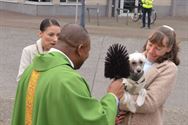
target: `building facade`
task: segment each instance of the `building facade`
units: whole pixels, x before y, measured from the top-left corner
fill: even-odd
[[[74,16],[77,10],[78,15],[80,15],[81,5],[81,0],[0,0],[0,10],[6,10],[11,11],[28,14],[31,15],[41,15],[46,16],[44,15],[61,16]],[[136,0],[85,0],[86,8],[86,12],[85,10],[86,14],[90,7],[90,14],[95,16],[98,11],[99,11],[100,16],[105,16],[112,17],[118,15],[117,8],[124,8],[125,3],[129,2],[133,2]],[[157,11],[158,16],[188,16],[188,0],[154,0],[154,7]],[[94,8],[99,8],[97,9]]]

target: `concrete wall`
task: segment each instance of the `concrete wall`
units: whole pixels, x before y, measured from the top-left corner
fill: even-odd
[[[66,11],[66,7],[60,7],[60,5],[53,5],[50,3],[42,5],[31,4],[23,3],[25,4],[18,3],[2,2],[0,8],[0,9],[5,10],[8,8],[9,11],[11,11],[23,13],[31,15],[63,15],[67,14],[68,15]],[[74,8],[76,7],[70,6],[68,7],[73,8]],[[72,11],[69,13],[72,14]]]
[[[69,5],[67,4],[54,5],[51,3],[38,3],[36,4],[26,3],[8,2],[0,1],[0,10],[7,10],[16,12],[23,13],[31,15],[44,15],[63,16],[74,16],[75,14],[76,5],[74,4]],[[105,5],[101,5],[99,6],[100,10],[100,16],[106,16],[106,7]],[[96,11],[94,10],[93,10],[89,13],[94,16],[96,15]],[[88,7],[96,7],[96,5],[86,5],[86,9]],[[80,15],[80,9],[81,11],[80,4],[78,10],[78,15]],[[87,15],[87,10],[86,13]]]
[[[169,15],[174,16],[188,16],[188,0],[154,0],[154,6],[157,10],[158,15],[163,16]]]
[[[155,0],[153,1],[154,5],[159,6],[159,5],[164,6],[170,6],[171,4],[171,0]]]
[[[186,16],[184,15],[188,16],[188,0],[176,0],[175,13],[175,15],[182,16]]]
[[[107,5],[107,0],[85,0],[87,6],[88,5],[96,5],[98,3],[101,5]]]
[[[64,3],[56,4],[53,2],[38,3],[26,2],[20,3],[17,1],[25,1],[23,0],[0,0],[0,10],[7,10],[12,11],[29,14],[32,15],[47,15],[60,16],[58,15],[65,16],[74,16],[75,14],[75,3],[71,4]],[[157,11],[157,15],[160,17],[161,16],[188,16],[188,0],[154,0],[154,7]],[[111,5],[108,4],[110,0],[85,0],[86,2],[86,8],[96,8],[97,6],[97,2],[99,5],[99,11],[100,9],[99,15],[102,16],[110,16],[111,10]],[[93,9],[93,10],[90,11],[90,15],[92,16],[96,16],[97,11]],[[78,15],[80,15],[80,7],[79,5],[79,10]],[[86,14],[87,16],[87,12],[86,10]],[[55,0],[56,2],[58,1],[56,0]],[[119,0],[115,0],[117,1]]]
[[[161,5],[155,5],[154,8],[155,10],[156,8],[157,14],[160,18],[161,17],[167,16],[171,16],[172,14],[171,15],[172,11],[171,13],[172,9],[171,6],[167,5],[159,6]]]
[[[156,9],[158,17],[159,16],[167,16],[171,15],[170,11],[171,13],[171,0],[154,0],[154,8]]]

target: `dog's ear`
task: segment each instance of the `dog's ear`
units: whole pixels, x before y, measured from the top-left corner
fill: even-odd
[[[108,50],[107,55],[105,58],[105,63],[104,76],[107,78],[113,79],[116,78],[114,79],[123,78],[127,78],[130,74],[129,75],[130,71],[129,60],[128,53],[126,47],[120,44],[114,44],[110,46]]]

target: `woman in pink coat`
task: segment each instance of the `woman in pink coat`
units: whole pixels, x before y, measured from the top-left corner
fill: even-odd
[[[122,125],[163,125],[163,107],[170,93],[176,82],[177,70],[177,65],[179,65],[180,61],[178,57],[179,48],[176,39],[176,34],[174,30],[174,29],[169,26],[165,25],[163,25],[155,30],[148,38],[145,45],[144,46],[144,53],[147,59],[147,61],[144,67],[146,84],[145,88],[146,88],[147,93],[144,104],[140,107],[137,106],[136,112],[134,113],[130,113],[132,112],[126,113],[120,112],[121,116],[122,117],[118,117],[116,122],[118,125],[120,121]],[[126,104],[121,104],[120,106],[120,110],[124,111],[128,111]],[[138,97],[134,95],[131,96],[135,99]],[[121,119],[123,116],[123,120]]]

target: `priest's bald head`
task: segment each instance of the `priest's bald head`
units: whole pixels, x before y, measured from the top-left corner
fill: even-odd
[[[67,24],[63,26],[60,33],[57,44],[56,44],[55,48],[63,52],[70,58],[74,65],[74,67],[75,69],[79,69],[86,59],[88,58],[90,49],[90,38],[88,33],[87,30],[79,25],[75,24]]]

